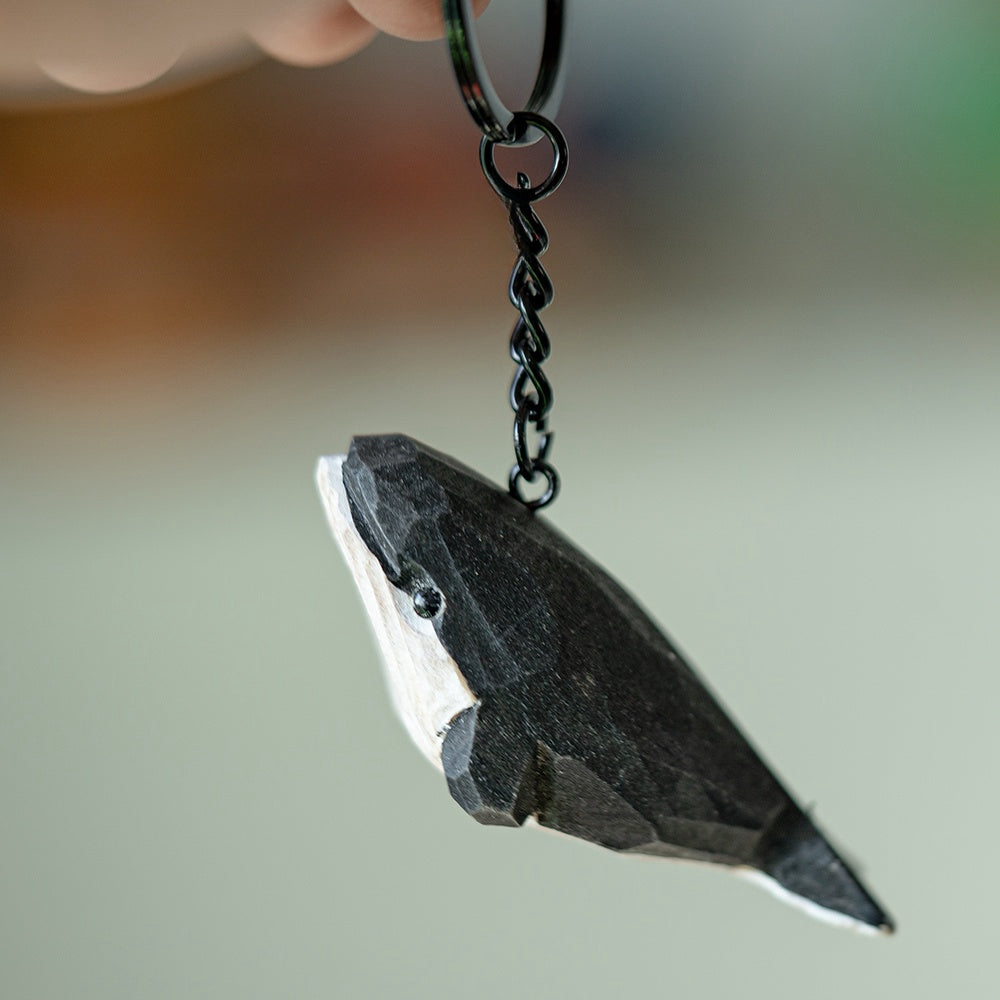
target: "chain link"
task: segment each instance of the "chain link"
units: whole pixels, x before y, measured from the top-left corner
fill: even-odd
[[[480,147],[480,159],[485,177],[506,204],[518,254],[508,287],[510,301],[520,314],[510,337],[510,355],[517,367],[510,389],[509,402],[515,414],[513,430],[515,461],[509,476],[509,493],[533,511],[545,507],[555,499],[560,485],[558,474],[548,460],[553,434],[547,428],[547,419],[553,403],[553,389],[541,366],[550,357],[551,343],[539,314],[551,304],[554,295],[552,283],[539,259],[548,247],[548,234],[531,205],[552,193],[562,181],[568,164],[568,152],[565,139],[555,124],[537,113],[524,111],[516,113],[511,124],[513,138],[510,142],[484,137]],[[536,129],[549,140],[553,151],[553,164],[547,177],[534,187],[525,173],[518,172],[513,186],[498,172],[493,152],[497,145],[519,145],[519,139],[530,129]],[[522,492],[522,483],[534,483],[540,474],[545,480],[545,491],[535,499],[527,499]],[[529,432],[532,428],[537,437],[533,454]]]

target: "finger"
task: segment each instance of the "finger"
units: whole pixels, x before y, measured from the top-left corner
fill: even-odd
[[[259,24],[249,30],[248,34],[264,52],[284,62],[300,66],[317,66],[347,58],[366,46],[377,34],[377,28],[364,18],[345,0],[332,1],[300,9],[276,19]]]
[[[88,54],[43,53],[36,61],[39,69],[52,80],[67,87],[91,94],[108,94],[138,88],[154,81],[171,69],[181,54],[182,46],[178,44],[153,51],[146,50],[116,53],[109,59]]]
[[[355,9],[364,17],[381,30],[396,36],[413,40],[421,40],[441,37],[445,34],[441,0],[350,0]],[[488,6],[489,0],[473,0],[473,13],[477,16]]]

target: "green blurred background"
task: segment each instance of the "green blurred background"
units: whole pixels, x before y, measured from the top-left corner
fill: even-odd
[[[59,107],[12,99],[0,120],[0,994],[7,1000],[502,997],[980,998],[996,996],[997,681],[1000,172],[1000,15],[995,4],[837,1],[612,5],[580,0],[573,27],[573,68],[561,118],[574,158],[565,187],[539,210],[551,233],[555,458],[565,485],[551,519],[620,577],[686,649],[769,759],[863,871],[900,923],[895,939],[870,940],[816,923],[729,875],[623,857],[544,832],[481,828],[464,816],[392,717],[360,602],[327,530],[311,479],[316,455],[344,450],[352,434],[403,430],[501,479],[509,461],[506,280],[513,257],[503,211],[477,170],[477,135],[460,104],[443,47],[382,39],[346,64],[307,72],[260,61],[170,94]],[[528,0],[494,0],[482,37],[505,93],[531,73],[541,15]]]

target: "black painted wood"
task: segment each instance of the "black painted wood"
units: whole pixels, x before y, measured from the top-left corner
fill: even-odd
[[[467,812],[483,823],[518,825],[533,814],[541,824],[615,850],[753,867],[768,874],[790,892],[877,928],[889,929],[890,920],[792,799],[671,643],[620,585],[542,519],[460,463],[402,435],[355,438],[342,470],[354,524],[392,583],[434,610],[435,631],[480,702],[453,719],[444,740],[442,761],[451,793]],[[443,596],[440,605],[427,595],[434,590]]]

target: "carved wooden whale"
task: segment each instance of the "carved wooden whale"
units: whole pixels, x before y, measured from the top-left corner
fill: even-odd
[[[671,643],[620,585],[541,518],[454,460],[400,434],[354,438],[347,456],[320,459],[317,477],[330,522],[356,580],[380,646],[395,706],[415,743],[444,773],[453,798],[479,822],[516,826],[533,816],[540,825],[616,850],[730,866],[824,918],[863,929],[890,932],[892,921],[778,781]]]

